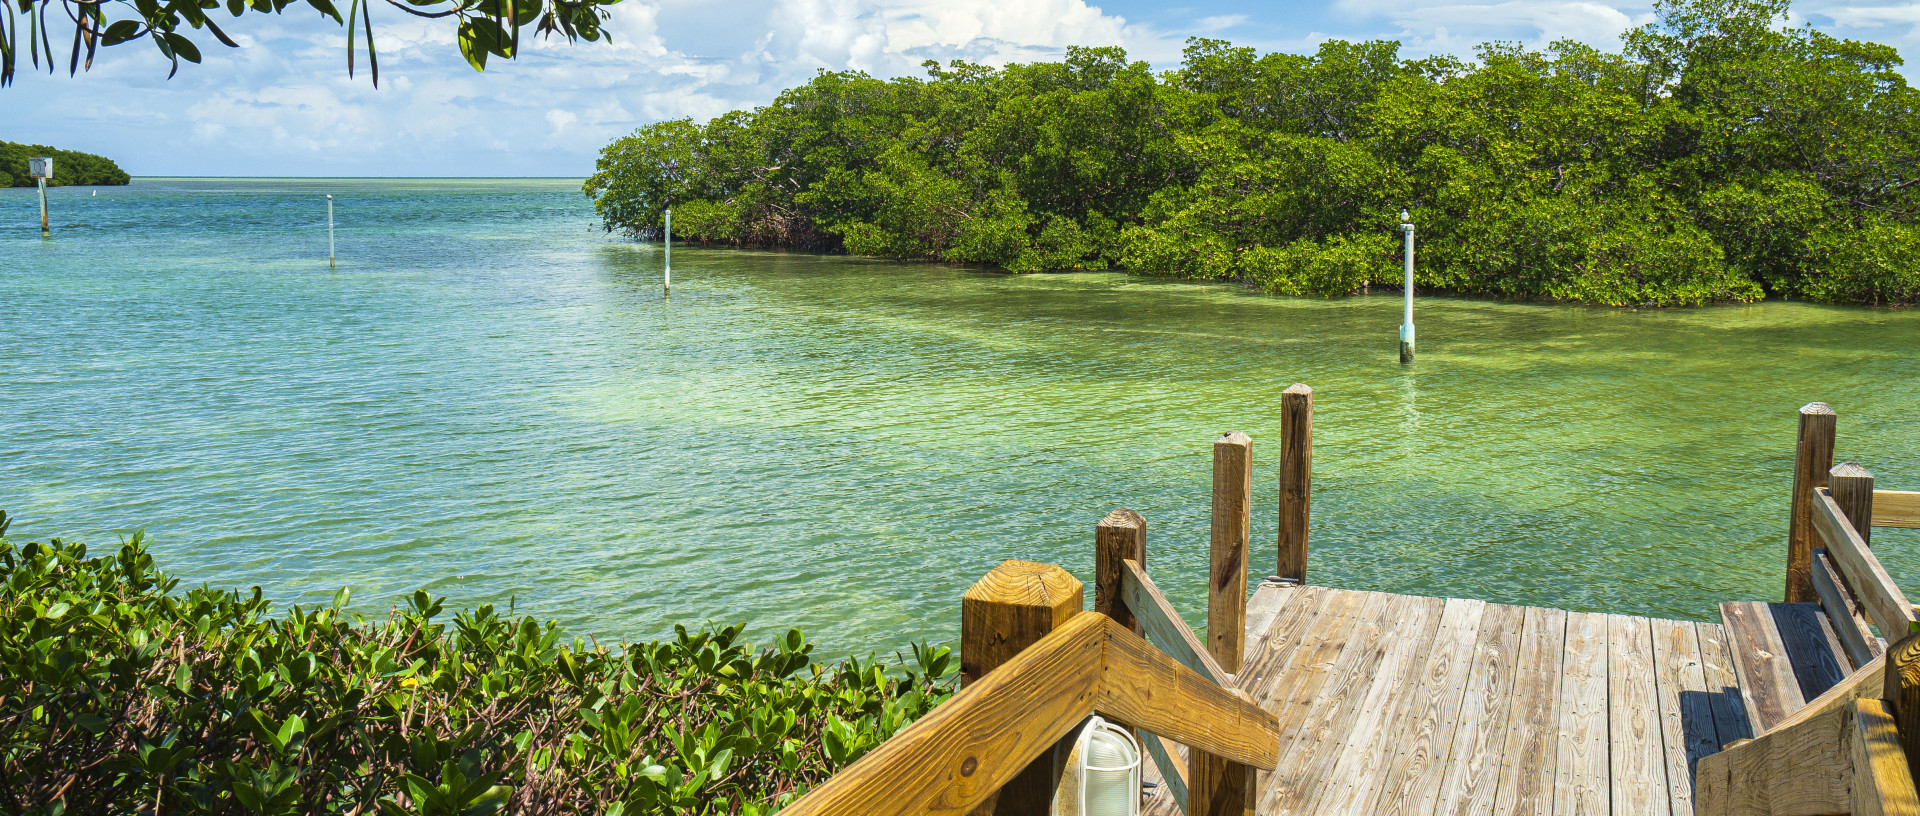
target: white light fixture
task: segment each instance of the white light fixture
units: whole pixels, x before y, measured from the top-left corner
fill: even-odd
[[[1095,716],[1090,718],[1077,740],[1078,769],[1080,778],[1080,816],[1138,816],[1141,802],[1141,749],[1129,732]]]

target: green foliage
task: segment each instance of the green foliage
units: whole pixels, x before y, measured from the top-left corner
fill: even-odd
[[[798,629],[757,650],[739,641],[743,627],[733,626],[615,648],[564,641],[554,624],[500,614],[489,605],[443,620],[442,600],[420,592],[380,621],[349,613],[345,589],[327,607],[279,612],[258,591],[185,590],[158,570],[139,535],[109,556],[89,556],[84,545],[56,540],[15,546],[4,539],[6,516],[0,518],[0,811],[12,813],[381,814],[388,816],[478,816],[482,814],[768,814],[921,716],[950,694],[956,664],[947,648],[914,647],[915,667],[899,673],[869,659],[816,665]]]
[[[240,47],[215,21],[223,5],[219,0],[173,0],[164,4],[154,0],[0,0],[0,88],[11,83],[18,66],[22,33],[32,65],[54,72],[58,63],[49,29],[71,22],[71,45],[65,58],[70,76],[92,68],[99,48],[144,40],[152,44],[170,63],[169,79],[178,71],[180,62],[201,63],[201,51],[187,31],[204,29],[223,46]],[[517,57],[522,29],[533,25],[535,35],[593,42],[610,35],[601,28],[608,15],[604,8],[620,0],[388,0],[388,4],[412,16],[453,21],[459,51],[476,71],[483,70],[489,56]],[[344,16],[332,0],[305,0],[301,5],[347,29],[347,60],[349,77],[355,72],[357,41],[363,37],[368,67],[377,88],[379,72],[372,25],[372,0],[352,0]],[[296,0],[225,0],[224,8],[231,18],[241,18],[249,11],[277,15],[296,5]]]
[[[43,145],[31,145],[0,141],[0,187],[34,187],[38,182],[29,174],[28,159],[32,157],[49,156],[54,158],[54,175],[48,186],[69,186],[124,185],[130,182],[129,176],[110,159],[92,154],[58,149]]]
[[[1403,60],[1397,42],[1325,42],[1312,55],[1266,54],[1205,38],[1190,41],[1180,69],[1156,76],[1116,48],[1071,48],[1061,63],[927,66],[927,77],[882,81],[857,73],[824,73],[757,110],[652,126],[609,146],[588,187],[608,228],[649,234],[667,201],[697,213],[676,236],[711,243],[779,246],[986,265],[1013,271],[1123,267],[1139,273],[1236,280],[1284,293],[1334,295],[1399,283],[1397,212],[1413,212],[1422,246],[1417,285],[1427,289],[1625,305],[1675,305],[1779,297],[1901,305],[1920,301],[1906,253],[1920,214],[1920,99],[1900,74],[1894,49],[1786,26],[1785,0],[1661,0],[1653,23],[1628,33],[1618,54],[1564,41],[1537,52],[1508,42],[1482,45],[1473,63],[1447,57]]]

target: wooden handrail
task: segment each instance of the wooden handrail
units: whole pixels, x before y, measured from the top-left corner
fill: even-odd
[[[1278,763],[1279,725],[1242,692],[1219,687],[1098,612],[1080,612],[1059,627],[785,809],[782,816],[965,814],[1016,776],[1030,762],[1095,713],[1255,767],[1272,770]]]
[[[1920,491],[1901,491],[1877,489],[1873,491],[1873,502],[1872,525],[1879,527],[1902,528],[1920,528]]]
[[[1854,528],[1827,487],[1813,490],[1812,511],[1812,526],[1835,564],[1842,572],[1872,621],[1889,640],[1905,636],[1916,617],[1903,593],[1882,566],[1865,541]]]

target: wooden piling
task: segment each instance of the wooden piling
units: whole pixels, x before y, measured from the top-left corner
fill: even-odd
[[[1901,635],[1882,632],[1896,642],[1889,646],[1885,656],[1887,661],[1883,693],[1888,704],[1892,709],[1900,740],[1910,763],[1920,756],[1920,634]]]
[[[1829,472],[1829,487],[1835,501],[1845,513],[1848,520],[1864,541],[1871,543],[1874,494],[1874,475],[1862,466],[1853,462],[1844,462],[1831,468]]]
[[[1312,388],[1304,384],[1294,384],[1282,393],[1282,435],[1280,456],[1278,558],[1277,577],[1303,584],[1306,578],[1310,513],[1312,457]]]
[[[1143,517],[1131,510],[1122,508],[1111,511],[1096,527],[1096,580],[1094,609],[1137,634],[1142,634],[1142,627],[1125,601],[1121,586],[1124,560],[1130,559],[1146,566],[1146,523]]]
[[[1815,535],[1812,525],[1814,490],[1827,485],[1831,468],[1835,442],[1836,416],[1834,411],[1824,402],[1813,402],[1801,408],[1796,453],[1794,485],[1792,494],[1785,597],[1786,602],[1817,602],[1818,598],[1812,580],[1811,552]]]
[[[1008,559],[968,588],[962,599],[961,644],[962,685],[975,682],[1063,624],[1084,607],[1084,585],[1060,566]],[[1002,789],[995,800],[974,811],[975,816],[1047,816],[1056,781],[1052,752],[1044,753]]]
[[[1239,673],[1245,656],[1246,578],[1250,545],[1250,521],[1252,478],[1252,441],[1245,433],[1230,432],[1215,441],[1208,616],[1208,652],[1225,672]],[[1198,750],[1190,750],[1187,816],[1242,816],[1253,812],[1256,790],[1253,768]]]

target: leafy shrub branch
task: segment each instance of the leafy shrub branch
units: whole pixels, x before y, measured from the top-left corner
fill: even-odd
[[[6,516],[0,515],[0,811],[21,814],[377,814],[421,816],[484,814],[768,814],[930,710],[952,692],[955,662],[946,648],[914,646],[915,666],[900,671],[867,659],[816,665],[798,629],[758,650],[741,641],[742,627],[732,626],[613,648],[563,638],[556,626],[482,607],[442,621],[442,601],[421,592],[380,620],[349,612],[344,589],[328,607],[280,612],[259,592],[187,589],[159,571],[138,534],[109,556],[91,556],[84,545],[56,540],[15,546],[4,539]]]

